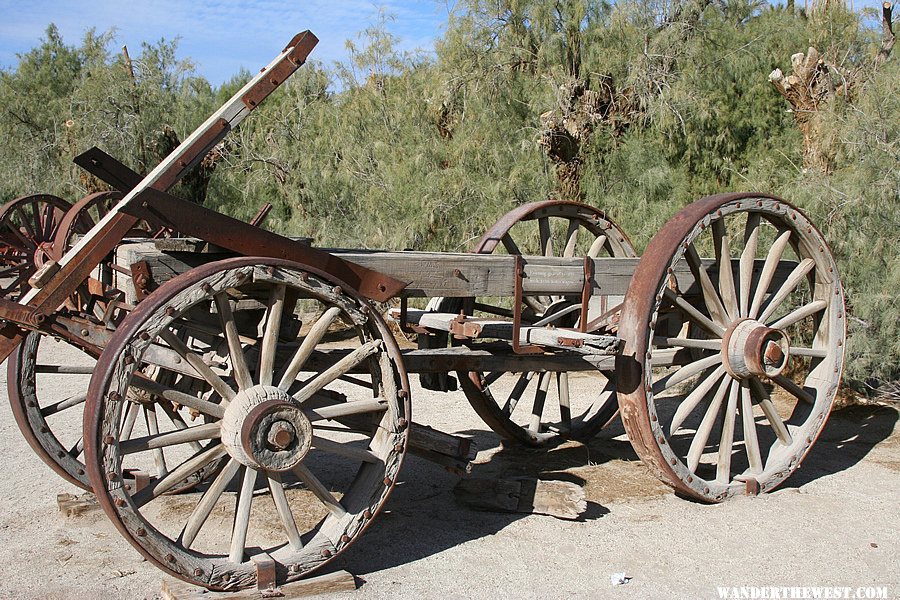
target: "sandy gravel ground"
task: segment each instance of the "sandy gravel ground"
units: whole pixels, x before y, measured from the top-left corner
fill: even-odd
[[[884,586],[890,598],[900,597],[900,433],[897,409],[877,405],[837,410],[803,467],[780,490],[760,498],[742,498],[710,507],[678,498],[643,469],[618,424],[588,445],[571,444],[549,452],[500,448],[497,438],[480,422],[459,392],[448,395],[413,388],[414,416],[417,421],[473,437],[481,450],[476,474],[535,474],[563,471],[583,480],[590,506],[585,520],[571,523],[544,516],[476,512],[456,504],[452,491],[456,477],[421,459],[408,457],[400,483],[383,513],[364,537],[335,565],[357,575],[363,583],[355,593],[327,595],[335,600],[366,598],[622,598],[718,598],[717,586]],[[162,575],[121,538],[101,511],[67,519],[58,512],[56,494],[79,491],[59,479],[33,454],[17,430],[6,402],[0,402],[0,552],[2,556],[1,598],[113,599],[158,597]],[[633,579],[625,585],[611,586],[610,574],[624,571]],[[6,369],[1,368],[5,396]]]

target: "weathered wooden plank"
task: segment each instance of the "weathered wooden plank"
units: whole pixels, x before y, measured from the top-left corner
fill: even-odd
[[[276,588],[278,592],[277,596],[270,591],[264,592],[257,589],[250,589],[232,592],[212,592],[203,588],[172,578],[164,579],[161,586],[161,595],[166,600],[255,600],[275,597],[282,598],[286,600],[319,594],[352,591],[357,588],[357,582],[354,576],[346,571],[342,570],[286,584]]]
[[[465,253],[407,252],[393,252],[328,249],[344,259],[410,283],[402,294],[407,297],[430,297],[513,296],[515,281],[515,258],[510,255],[489,255]],[[523,289],[527,295],[580,294],[584,280],[583,259],[534,256],[525,257]],[[127,268],[136,261],[147,261],[154,283],[158,285],[189,269],[209,261],[230,256],[226,254],[179,252],[162,252],[151,242],[122,245],[117,252],[117,264]],[[593,295],[621,296],[625,294],[639,258],[595,258],[592,285]],[[690,295],[694,286],[694,278],[688,265],[683,260],[674,273],[680,289]],[[783,281],[796,265],[796,261],[780,261],[775,277],[776,281]],[[713,282],[718,280],[718,270],[712,260],[706,259],[703,264]],[[118,278],[123,280],[119,289],[131,289],[130,278],[119,273]],[[757,278],[762,270],[764,261],[758,259],[752,267]],[[740,267],[738,259],[733,259],[733,269],[736,274]]]
[[[588,509],[583,487],[571,482],[555,480],[542,480],[525,477],[516,478],[474,478],[461,480],[454,488],[454,495],[458,501],[477,510],[542,514],[569,520],[577,519]]]

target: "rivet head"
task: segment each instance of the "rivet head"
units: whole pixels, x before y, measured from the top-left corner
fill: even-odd
[[[105,444],[110,445],[114,443],[115,439],[112,435],[108,435],[103,438],[104,445]]]
[[[393,483],[391,478],[389,477],[385,477],[383,481],[383,482],[385,486],[389,486]]]
[[[711,490],[707,487],[705,488],[704,489],[704,493],[707,493],[707,495],[710,491]]]
[[[687,481],[689,483],[693,482],[693,478],[692,476],[688,476]]]
[[[177,312],[177,311],[174,307],[170,306],[165,309],[165,311],[166,315],[170,317],[174,316]]]
[[[342,290],[341,286],[335,286],[332,288],[332,292],[336,295],[338,295],[342,294]]]
[[[660,445],[665,445],[666,443],[665,437],[661,436],[657,439]]]
[[[397,442],[394,446],[394,451],[399,453],[403,451],[404,447],[403,443]]]
[[[146,532],[144,528],[140,528],[136,530],[136,535],[140,537],[144,537],[146,534]]]
[[[328,549],[324,549],[321,551],[321,555],[326,558],[330,557],[332,556],[332,552]]]
[[[676,463],[677,462],[675,458],[674,457],[670,459],[670,464],[674,466]]]
[[[27,406],[33,408],[37,406],[37,403],[34,401],[28,401],[27,404]]]
[[[174,562],[175,560],[175,558],[173,554],[169,553],[165,557],[168,562]]]
[[[400,418],[397,423],[398,429],[402,431],[403,430],[405,430],[408,425],[408,421],[404,418]]]
[[[64,451],[60,450],[58,451],[57,452],[57,457],[60,458],[60,459],[64,457],[66,453]]]
[[[195,568],[193,572],[194,576],[199,577],[203,575],[203,570],[199,568]]]
[[[106,476],[109,481],[113,481],[115,480],[117,476],[115,472],[109,471],[111,472],[107,472]]]
[[[120,401],[122,398],[121,394],[117,392],[111,392],[108,396],[109,400],[116,402]]]
[[[372,514],[371,510],[367,509],[365,509],[363,513],[363,517],[366,519],[370,519],[372,518]]]
[[[347,535],[345,534],[341,536],[341,542],[347,544],[345,543],[349,543],[351,538]]]
[[[139,338],[144,341],[148,341],[150,340],[150,336],[147,332],[143,331],[139,334]]]
[[[292,564],[294,565],[290,565],[289,570],[294,573],[298,573],[300,570],[300,566],[297,564]]]
[[[126,505],[126,501],[124,499],[120,498],[116,498],[113,503],[118,507],[123,507]]]

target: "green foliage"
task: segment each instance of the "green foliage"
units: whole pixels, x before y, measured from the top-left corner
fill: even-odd
[[[607,210],[641,250],[664,222],[686,204],[708,193],[752,189],[777,193],[806,209],[833,245],[847,290],[852,334],[847,374],[856,381],[900,378],[900,325],[898,321],[900,222],[900,105],[896,56],[876,70],[873,61],[879,31],[866,28],[858,14],[836,8],[809,19],[757,0],[616,1],[462,0],[430,57],[398,51],[385,14],[348,45],[349,61],[335,65],[307,64],[228,139],[224,158],[210,183],[209,206],[247,220],[267,201],[275,206],[266,226],[291,235],[314,237],[318,245],[465,251],[502,214],[521,203],[547,198],[555,185],[555,171],[537,145],[541,114],[554,108],[560,82],[577,75],[594,85],[609,75],[618,90],[628,89],[636,109],[626,128],[597,128],[582,150],[584,162],[581,188],[589,202]],[[176,56],[176,44],[163,41],[142,47],[131,74],[122,55],[109,53],[112,35],[87,32],[79,47],[66,46],[52,25],[37,48],[21,56],[17,68],[0,74],[0,197],[39,191],[57,193],[74,201],[86,190],[70,158],[96,144],[142,172],[155,164],[154,143],[166,124],[183,137],[250,78],[246,70],[216,89],[194,74],[190,62]],[[860,76],[850,99],[830,105],[825,131],[836,149],[835,170],[828,176],[802,171],[801,139],[785,103],[766,78],[776,66],[787,70],[792,54],[804,51],[813,44],[828,61]]]

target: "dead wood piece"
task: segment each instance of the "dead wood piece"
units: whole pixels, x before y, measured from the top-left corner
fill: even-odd
[[[442,466],[449,471],[461,475],[469,474],[472,469],[471,461],[476,457],[476,451],[470,439],[446,433],[427,426],[412,422],[410,429],[408,450],[412,453]]]
[[[67,493],[61,493],[57,495],[59,511],[67,517],[74,517],[86,513],[100,510],[100,506],[94,495],[90,493],[86,493],[79,496]]]
[[[355,577],[347,571],[342,570],[286,584],[272,590],[265,590],[251,589],[234,592],[212,592],[204,588],[171,578],[164,579],[161,585],[161,595],[166,600],[253,600],[276,597],[286,599],[297,598],[327,593],[350,591],[357,589],[357,582]]]
[[[477,510],[534,514],[541,514],[567,520],[577,520],[588,510],[583,487],[568,481],[534,479],[526,477],[513,478],[473,478],[461,480],[454,488],[454,493],[457,500],[469,507]]]

